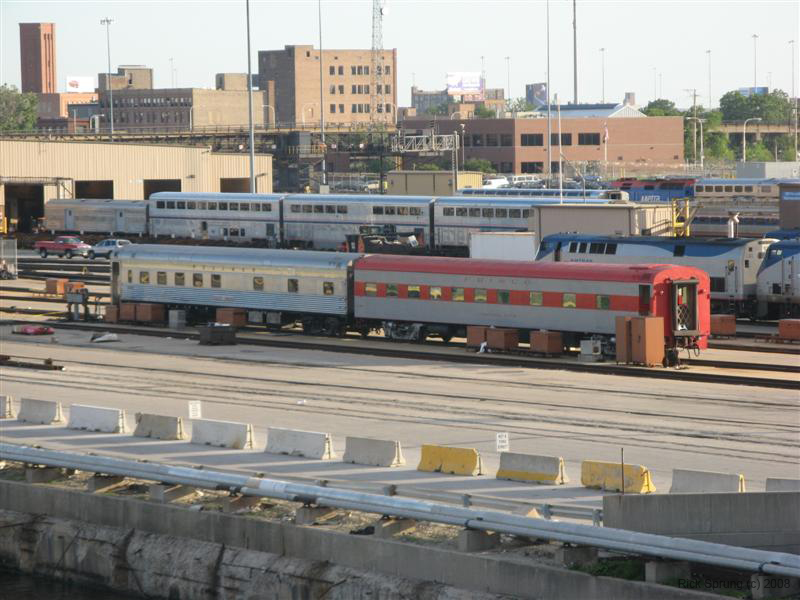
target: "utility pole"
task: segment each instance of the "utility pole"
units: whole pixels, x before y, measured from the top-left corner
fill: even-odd
[[[794,100],[794,130],[795,128],[794,137],[794,160],[800,160],[800,156],[798,154],[798,104],[795,83],[795,68],[796,40],[790,40],[789,43],[791,47],[792,59],[791,63],[792,65],[792,96]]]
[[[573,50],[574,60],[573,58],[574,66],[574,97],[573,101],[577,106],[578,102],[578,84],[577,61],[577,23],[576,0],[573,0]]]
[[[696,88],[691,88],[683,90],[692,94],[693,102],[693,118],[692,116],[693,124],[693,162],[697,164],[697,124],[698,120],[697,115],[697,106],[696,101],[697,97]]]
[[[318,0],[318,17],[319,39],[319,73],[320,95],[320,114],[321,136],[322,153],[321,170],[322,174],[321,179],[322,186],[327,186],[326,161],[325,128],[325,123],[323,99],[323,56],[322,23],[321,0]],[[322,188],[319,193],[323,193]]]
[[[602,92],[602,103],[605,103],[605,54],[606,48],[600,48],[601,56],[601,70]]]
[[[251,194],[256,194],[256,189],[254,159],[254,137],[253,114],[252,87],[251,52],[250,35],[250,19],[249,0],[246,0],[247,63],[248,114],[249,116],[249,147],[250,185],[249,189]]]
[[[548,185],[551,177],[551,164],[552,166],[551,154],[552,150],[551,146],[551,132],[552,128],[551,117],[550,86],[550,21],[549,0],[546,1],[546,38],[547,50],[546,55],[547,71],[546,84],[547,114],[547,163],[545,172],[547,173]]]
[[[113,21],[113,19],[106,17],[100,21],[101,24],[106,26],[107,34],[107,57],[108,61],[107,70],[107,89],[109,97],[110,119],[110,141],[113,142],[114,132],[114,116],[113,91],[111,81],[110,41],[110,26]]]
[[[713,108],[712,94],[711,87],[711,49],[705,51],[708,57],[708,108],[711,109]]]
[[[754,88],[757,87],[757,39],[760,37],[756,34],[752,35],[753,40],[753,44],[754,62],[753,66],[754,74]]]

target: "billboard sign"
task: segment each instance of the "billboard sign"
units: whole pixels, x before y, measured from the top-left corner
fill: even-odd
[[[530,101],[534,108],[547,107],[548,100],[547,87],[547,83],[534,83],[531,87],[532,91]]]
[[[84,93],[91,93],[95,92],[94,77],[88,76],[67,76],[65,89],[67,93],[79,92]]]
[[[745,87],[743,88],[739,88],[738,92],[743,96],[747,97],[757,95],[769,95],[769,87]]]
[[[448,95],[469,96],[472,100],[482,99],[484,94],[483,81],[480,72],[447,72],[447,91]]]

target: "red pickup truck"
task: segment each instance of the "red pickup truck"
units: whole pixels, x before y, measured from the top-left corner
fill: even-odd
[[[60,236],[52,241],[39,241],[34,244],[34,250],[38,251],[41,257],[44,258],[50,254],[54,254],[61,257],[71,258],[76,255],[86,257],[91,249],[91,246],[83,242],[79,238],[72,236]]]

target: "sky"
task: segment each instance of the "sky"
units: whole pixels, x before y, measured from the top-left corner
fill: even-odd
[[[792,92],[792,47],[796,54],[794,68],[800,70],[800,0],[577,0],[579,102],[600,102],[604,78],[606,102],[621,102],[626,92],[633,91],[640,106],[656,97],[670,99],[680,107],[691,106],[692,89],[697,89],[697,104],[709,105],[709,54],[711,61],[711,105],[716,107],[723,93],[755,84]],[[215,73],[247,71],[245,0],[0,0],[0,83],[20,86],[19,22],[55,22],[58,89],[64,91],[66,76],[96,76],[107,69],[106,31],[99,20],[111,17],[111,71],[121,64],[144,64],[154,69],[155,87],[171,87],[174,77],[179,87],[213,87]],[[510,88],[512,97],[524,96],[525,84],[545,81],[547,69],[546,0],[387,0],[383,29],[383,48],[397,48],[399,105],[409,105],[412,83],[425,90],[444,89],[447,71],[480,71],[484,60],[488,87]],[[279,49],[292,44],[319,44],[317,0],[251,0],[251,48],[254,73],[258,50]],[[321,0],[324,48],[369,48],[372,40],[372,0]],[[550,0],[550,88],[565,103],[573,100],[572,0]],[[800,91],[800,75],[795,74],[795,87]],[[602,74],[602,53],[605,57],[605,78]]]

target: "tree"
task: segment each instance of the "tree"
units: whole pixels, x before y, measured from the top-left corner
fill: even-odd
[[[496,172],[490,161],[483,159],[476,159],[474,158],[465,160],[463,166],[463,170],[468,171],[474,171],[486,173],[492,173]]]
[[[428,171],[439,171],[443,170],[442,167],[435,163],[420,163],[415,166],[415,170]]]
[[[448,103],[443,103],[436,106],[430,107],[426,110],[427,114],[431,115],[444,116],[448,115]]]
[[[741,121],[752,118],[760,118],[765,122],[776,123],[787,122],[791,119],[792,111],[792,105],[786,93],[781,90],[774,90],[768,94],[756,94],[744,96],[737,91],[727,92],[720,100],[720,105],[723,121]]]
[[[763,141],[759,141],[755,142],[747,143],[747,160],[753,162],[769,162],[775,160],[774,154],[766,146]]]
[[[511,112],[529,112],[535,110],[535,107],[531,104],[524,98],[520,97],[513,100],[509,103],[508,107]]]
[[[682,114],[675,106],[674,102],[664,99],[658,99],[650,102],[648,104],[642,111],[648,116],[681,116]]]
[[[16,87],[3,84],[0,88],[0,131],[25,131],[34,129],[37,117],[38,101],[36,95],[32,93],[20,93]]]
[[[495,118],[496,114],[493,110],[482,105],[476,105],[474,112],[474,116],[477,118]]]

